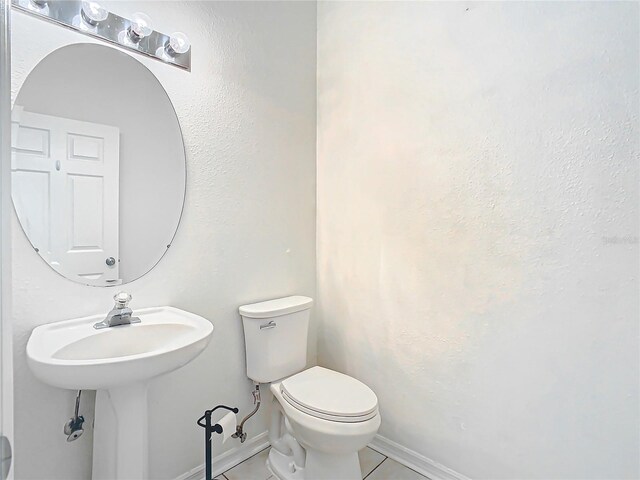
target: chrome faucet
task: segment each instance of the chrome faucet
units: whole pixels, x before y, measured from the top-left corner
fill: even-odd
[[[115,304],[112,310],[107,315],[103,321],[94,324],[94,329],[99,329],[135,323],[139,323],[142,321],[137,317],[132,317],[132,310],[127,306],[133,297],[125,292],[120,292],[114,295]]]

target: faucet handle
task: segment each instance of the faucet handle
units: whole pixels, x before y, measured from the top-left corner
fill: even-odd
[[[127,307],[132,298],[132,296],[128,293],[124,292],[120,292],[113,296],[113,298],[116,302],[115,307],[121,309],[122,309]]]

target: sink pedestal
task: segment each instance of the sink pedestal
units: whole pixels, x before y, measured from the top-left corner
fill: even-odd
[[[148,418],[147,385],[146,381],[131,385],[127,385],[105,390],[97,390],[96,395],[93,457],[93,469],[92,480],[148,480]]]

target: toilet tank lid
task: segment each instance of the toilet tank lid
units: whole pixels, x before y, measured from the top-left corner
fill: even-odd
[[[247,305],[239,307],[239,312],[243,317],[254,318],[268,318],[293,313],[311,308],[313,303],[313,299],[303,296],[291,296]]]

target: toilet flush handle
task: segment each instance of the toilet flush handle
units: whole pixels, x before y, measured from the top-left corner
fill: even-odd
[[[260,326],[260,330],[267,329],[271,329],[276,327],[277,326],[276,322],[272,320],[265,324],[261,325]]]

